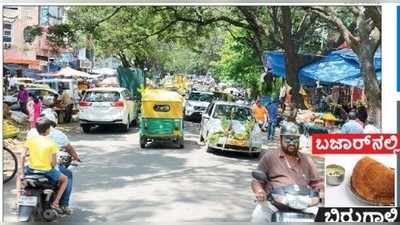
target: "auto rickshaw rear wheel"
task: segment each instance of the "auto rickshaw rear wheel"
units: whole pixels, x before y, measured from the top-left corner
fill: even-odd
[[[136,126],[137,124],[137,118],[135,118],[131,123],[132,127]]]
[[[177,140],[178,148],[183,149],[184,147],[184,138],[183,137]]]
[[[145,148],[146,142],[147,142],[146,138],[145,138],[141,136],[140,137],[140,146],[141,148]]]

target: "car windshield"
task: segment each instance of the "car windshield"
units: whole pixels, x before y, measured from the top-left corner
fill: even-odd
[[[46,90],[36,89],[37,90],[28,89],[28,93],[34,96],[46,96],[50,94],[50,92]]]
[[[191,92],[193,93],[190,93],[188,100],[194,101],[211,102],[213,99],[213,94],[205,93]]]
[[[223,105],[219,104],[221,105],[216,105],[213,116],[213,118],[217,118],[221,119],[221,118],[225,117],[229,118],[233,120],[243,121],[250,120],[252,119],[252,115],[250,109],[246,107],[234,105]]]
[[[117,92],[106,92],[90,91],[92,92],[87,92],[84,98],[84,101],[91,102],[114,102],[119,100],[120,98],[120,94]]]
[[[224,93],[215,93],[214,92],[215,100],[226,101],[228,100],[228,94]]]

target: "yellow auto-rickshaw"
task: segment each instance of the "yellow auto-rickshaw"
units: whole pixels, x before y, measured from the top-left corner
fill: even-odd
[[[141,108],[140,131],[140,142],[141,148],[145,148],[148,141],[174,141],[180,148],[184,148],[183,127],[183,97],[176,92],[159,89],[150,89],[143,92],[141,100],[142,101]]]

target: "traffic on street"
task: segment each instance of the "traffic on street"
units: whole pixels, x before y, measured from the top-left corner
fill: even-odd
[[[346,134],[379,133],[381,129],[380,91],[381,73],[381,55],[380,40],[368,32],[380,32],[380,22],[369,16],[380,14],[379,7],[352,7],[237,6],[227,7],[189,6],[12,6],[3,8],[6,15],[3,76],[3,179],[6,222],[114,222],[123,221],[170,222],[182,221],[221,222],[253,222],[314,221],[319,207],[325,207],[325,158],[311,150],[313,134]],[[341,28],[344,24],[351,24],[351,28]]]

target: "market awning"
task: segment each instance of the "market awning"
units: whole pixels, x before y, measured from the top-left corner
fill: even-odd
[[[286,77],[285,60],[285,54],[284,52],[276,51],[267,51],[264,56],[265,58],[266,66],[273,76],[278,77]],[[301,66],[302,65],[306,65],[320,59],[321,57],[320,55],[304,54],[298,54],[297,59]]]
[[[317,81],[318,81],[322,84],[330,85],[335,84],[340,84],[344,85],[362,87],[363,85],[363,81],[360,70],[360,66],[358,58],[356,54],[350,49],[343,49],[331,52],[322,59],[314,63],[308,65],[302,68],[299,72],[299,80],[302,85],[311,86],[315,86]],[[381,51],[379,48],[376,52],[374,60],[375,68],[377,75],[377,79],[381,81]]]
[[[52,74],[53,77],[65,77],[82,78],[93,78],[98,76],[93,76],[85,72],[80,71],[73,69],[69,67],[64,67],[66,68],[63,68],[59,71]]]

